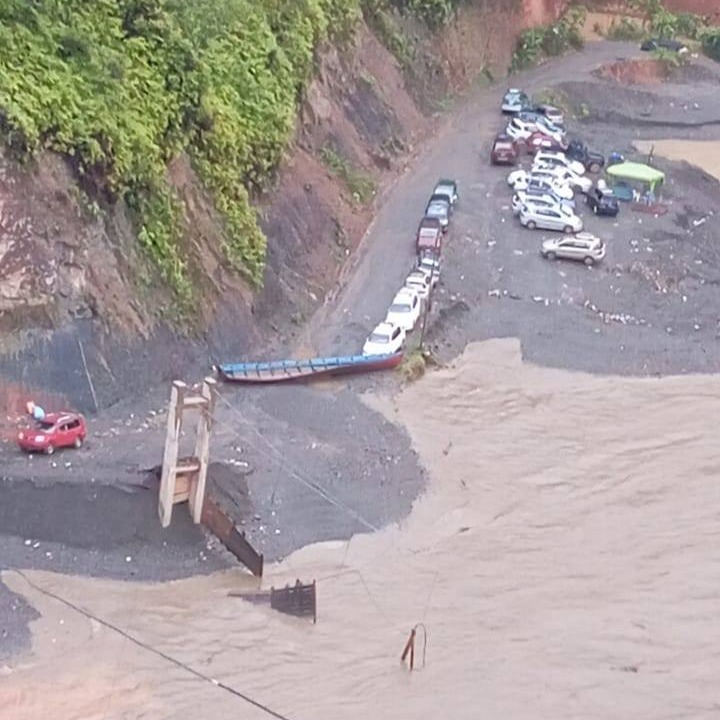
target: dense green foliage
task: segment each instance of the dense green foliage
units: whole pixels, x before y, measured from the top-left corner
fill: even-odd
[[[530,67],[540,61],[543,57],[559,55],[571,49],[580,49],[583,45],[583,40],[581,32],[586,16],[586,10],[581,6],[575,6],[570,8],[557,22],[551,25],[541,26],[524,31],[519,37],[511,62],[510,71],[515,72]]]
[[[618,20],[613,19],[606,31],[605,35],[609,40],[622,41],[636,41],[646,37],[646,32],[643,26],[638,22],[623,17]]]
[[[167,182],[167,163],[181,151],[188,152],[226,222],[226,252],[228,260],[255,280],[260,280],[266,244],[249,201],[249,191],[264,188],[291,135],[297,98],[312,72],[316,48],[326,37],[348,35],[359,14],[358,0],[205,0],[201,3],[172,0],[3,0],[0,7],[0,127],[6,144],[21,160],[46,147],[70,156],[86,193],[107,202],[125,200],[136,215],[139,240],[156,262],[165,279],[182,297],[190,297],[190,284],[181,245],[180,207]]]
[[[706,34],[703,38],[703,45],[702,45],[704,53],[709,57],[720,62],[720,30]]]

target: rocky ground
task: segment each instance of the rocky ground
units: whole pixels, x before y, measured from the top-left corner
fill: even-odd
[[[504,124],[497,107],[504,85],[487,90],[475,89],[389,195],[340,288],[313,318],[298,345],[324,353],[355,351],[385,310],[413,261],[414,231],[433,183],[440,176],[454,176],[460,182],[461,200],[447,244],[443,277],[431,321],[429,341],[441,361],[450,361],[468,342],[502,336],[520,337],[526,359],[551,366],[614,374],[717,372],[720,260],[716,247],[718,182],[690,166],[657,159],[656,164],[668,172],[668,215],[661,217],[635,213],[625,206],[617,220],[586,216],[588,229],[608,240],[607,260],[597,268],[543,261],[536,253],[543,233],[524,230],[511,215],[505,170],[488,165],[491,140]],[[402,518],[424,486],[424,477],[406,434],[364,404],[359,396],[370,389],[392,390],[399,377],[383,375],[311,386],[252,389],[222,388],[212,449],[213,476],[251,540],[272,560],[312,541],[347,537]],[[162,579],[209,571],[230,563],[226,553],[192,526],[181,507],[170,530],[163,533],[155,519],[155,493],[150,471],[160,460],[167,387],[162,387],[140,402],[119,406],[93,423],[93,434],[84,450],[31,459],[17,453],[10,441],[0,447],[4,478],[0,482],[0,568],[33,567],[127,578]],[[561,90],[572,107],[585,107],[583,120],[569,120],[570,131],[586,140],[593,149],[633,154],[632,141],[653,138],[720,139],[719,71],[703,61],[701,70],[661,84],[629,87],[594,74],[601,65],[640,55],[634,45],[600,43],[513,79],[530,90]],[[0,587],[1,653],[8,654],[25,644],[32,611]]]

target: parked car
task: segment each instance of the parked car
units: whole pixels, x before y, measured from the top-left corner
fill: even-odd
[[[413,290],[417,293],[421,300],[426,300],[429,298],[431,289],[431,277],[426,273],[419,271],[412,271],[405,280],[405,287]]]
[[[439,282],[441,269],[441,262],[439,256],[433,253],[422,253],[418,258],[417,270],[426,274],[430,277],[431,285],[434,288],[437,284]]]
[[[504,132],[515,140],[526,140],[535,133],[540,133],[553,140],[558,144],[564,144],[564,132],[556,132],[552,131],[546,126],[540,123],[534,123],[526,122],[514,117],[508,124]]]
[[[393,354],[399,351],[403,346],[406,339],[406,332],[403,327],[385,321],[377,325],[365,342],[363,348],[363,355],[376,355]]]
[[[435,217],[424,217],[420,222],[416,236],[416,251],[418,254],[429,251],[440,253],[442,242],[442,227],[440,219]]]
[[[559,196],[551,190],[541,193],[526,191],[518,191],[513,194],[511,203],[513,214],[518,215],[523,205],[531,205],[543,207],[554,207],[563,205],[574,212],[575,204],[573,200],[567,200]]]
[[[557,129],[552,129],[545,123],[543,118],[528,119],[524,120],[519,117],[515,116],[508,123],[504,133],[516,140],[529,138],[533,133],[538,132],[555,140],[559,143],[564,142],[564,131]]]
[[[395,296],[386,316],[385,322],[400,326],[408,332],[412,330],[417,322],[421,312],[422,303],[420,298],[414,290],[404,287]]]
[[[564,113],[558,108],[548,104],[530,104],[522,109],[523,111],[535,113],[545,117],[556,126],[560,126],[564,125]]]
[[[451,210],[449,202],[445,196],[432,195],[425,209],[425,217],[430,218],[434,218],[439,221],[442,231],[446,233],[449,223],[449,218]]]
[[[508,183],[515,191],[528,190],[533,186],[537,188],[545,187],[551,190],[564,199],[572,199],[574,196],[574,190],[568,183],[561,180],[552,168],[546,169],[534,169],[530,172],[525,170],[517,170],[512,172],[508,177]]]
[[[491,152],[491,163],[497,165],[503,164],[510,165],[515,165],[519,154],[517,144],[512,138],[505,134],[499,134],[495,138]]]
[[[521,208],[519,215],[519,219],[521,224],[529,229],[542,229],[560,231],[567,234],[580,232],[583,227],[582,219],[571,211],[563,206],[557,206],[553,208],[544,208],[526,205]]]
[[[584,165],[580,162],[569,159],[564,152],[558,151],[548,151],[542,150],[537,152],[534,158],[534,164],[542,163],[554,166],[558,166],[566,168],[578,175],[584,175],[585,171]]]
[[[566,132],[562,127],[558,126],[551,122],[549,118],[545,115],[540,113],[524,111],[517,114],[514,119],[517,119],[529,125],[534,125],[540,133],[541,131],[546,130],[553,134],[562,135]]]
[[[457,183],[451,179],[440,179],[437,183],[430,199],[437,198],[446,198],[450,206],[450,210],[453,211],[459,199]]]
[[[640,48],[643,51],[653,51],[661,49],[682,54],[688,52],[687,46],[681,42],[674,39],[652,38],[646,40],[641,43]]]
[[[602,192],[600,189],[596,188],[586,194],[586,203],[593,213],[597,215],[614,217],[618,215],[619,211],[619,203],[617,198],[610,192]]]
[[[542,244],[540,252],[543,257],[549,259],[560,258],[581,261],[588,265],[601,261],[605,257],[606,251],[605,245],[597,236],[584,232],[571,237],[545,240]]]
[[[523,141],[527,152],[530,154],[534,154],[539,151],[543,150],[548,151],[565,151],[566,148],[564,144],[549,136],[541,132],[537,131],[533,133]]]
[[[20,448],[28,452],[42,452],[48,455],[53,454],[56,449],[72,447],[80,448],[84,442],[87,435],[87,429],[84,417],[80,414],[72,412],[47,413],[44,418],[38,421],[31,427],[20,430],[17,437],[17,442]]]
[[[556,180],[563,184],[569,185],[572,188],[577,188],[582,192],[587,193],[592,187],[593,183],[591,178],[576,173],[569,168],[556,165],[548,164],[544,162],[535,162],[530,171],[535,175],[542,172],[549,173],[555,176]]]
[[[566,156],[571,159],[582,163],[586,170],[592,173],[596,173],[600,171],[605,164],[605,158],[601,153],[590,151],[584,143],[579,140],[571,140],[564,151]]]
[[[517,88],[509,88],[503,98],[501,105],[501,109],[504,114],[513,114],[521,111],[521,110],[525,105],[530,103],[530,97],[523,91]]]
[[[531,193],[542,194],[552,194],[558,197],[565,204],[574,209],[575,205],[574,192],[572,188],[566,184],[559,183],[553,178],[531,176],[526,188],[519,190],[519,192],[523,191]]]

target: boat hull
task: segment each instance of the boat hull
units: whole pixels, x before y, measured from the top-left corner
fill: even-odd
[[[393,354],[373,356],[347,356],[301,360],[287,360],[267,362],[255,362],[217,365],[216,370],[221,379],[227,382],[250,384],[267,384],[294,381],[298,382],[322,377],[365,373],[394,368],[403,361],[403,351]]]

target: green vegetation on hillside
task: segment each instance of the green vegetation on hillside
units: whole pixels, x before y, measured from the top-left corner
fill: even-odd
[[[550,25],[535,27],[522,32],[518,38],[515,50],[511,61],[510,72],[517,72],[534,65],[545,57],[561,55],[571,49],[580,49],[583,45],[583,40],[581,32],[586,16],[586,9],[582,6],[571,6],[558,21]]]
[[[638,40],[651,37],[670,39],[680,38],[686,41],[699,41],[704,53],[720,61],[720,28],[709,24],[709,19],[690,12],[673,13],[666,9],[663,0],[628,0],[627,6],[629,10],[640,14],[641,20],[637,21],[629,18],[622,18],[613,21],[605,34],[609,40]],[[670,65],[677,65],[676,60],[668,57],[663,59]]]
[[[71,160],[86,193],[110,202],[124,200],[136,215],[139,239],[173,289],[187,299],[192,292],[180,243],[180,209],[167,181],[167,163],[180,152],[188,152],[226,222],[226,254],[229,262],[258,282],[261,276],[266,244],[249,201],[249,192],[265,188],[292,133],[296,101],[312,72],[315,50],[325,39],[349,34],[360,11],[356,0],[205,0],[201,3],[172,0],[5,0],[0,6],[0,130],[5,142],[17,158],[27,159],[43,148],[65,153]]]
[[[341,43],[351,37],[358,17],[391,17],[395,11],[413,14],[432,27],[448,22],[462,0],[84,0],[4,0],[0,5],[0,136],[15,157],[25,161],[46,148],[68,156],[92,205],[124,201],[134,214],[139,242],[180,299],[190,300],[193,288],[183,244],[182,208],[168,181],[168,162],[186,152],[225,222],[225,254],[229,263],[257,283],[261,281],[266,244],[249,197],[266,189],[293,133],[296,105],[313,73],[318,48],[326,41]],[[361,196],[370,193],[363,184]]]

